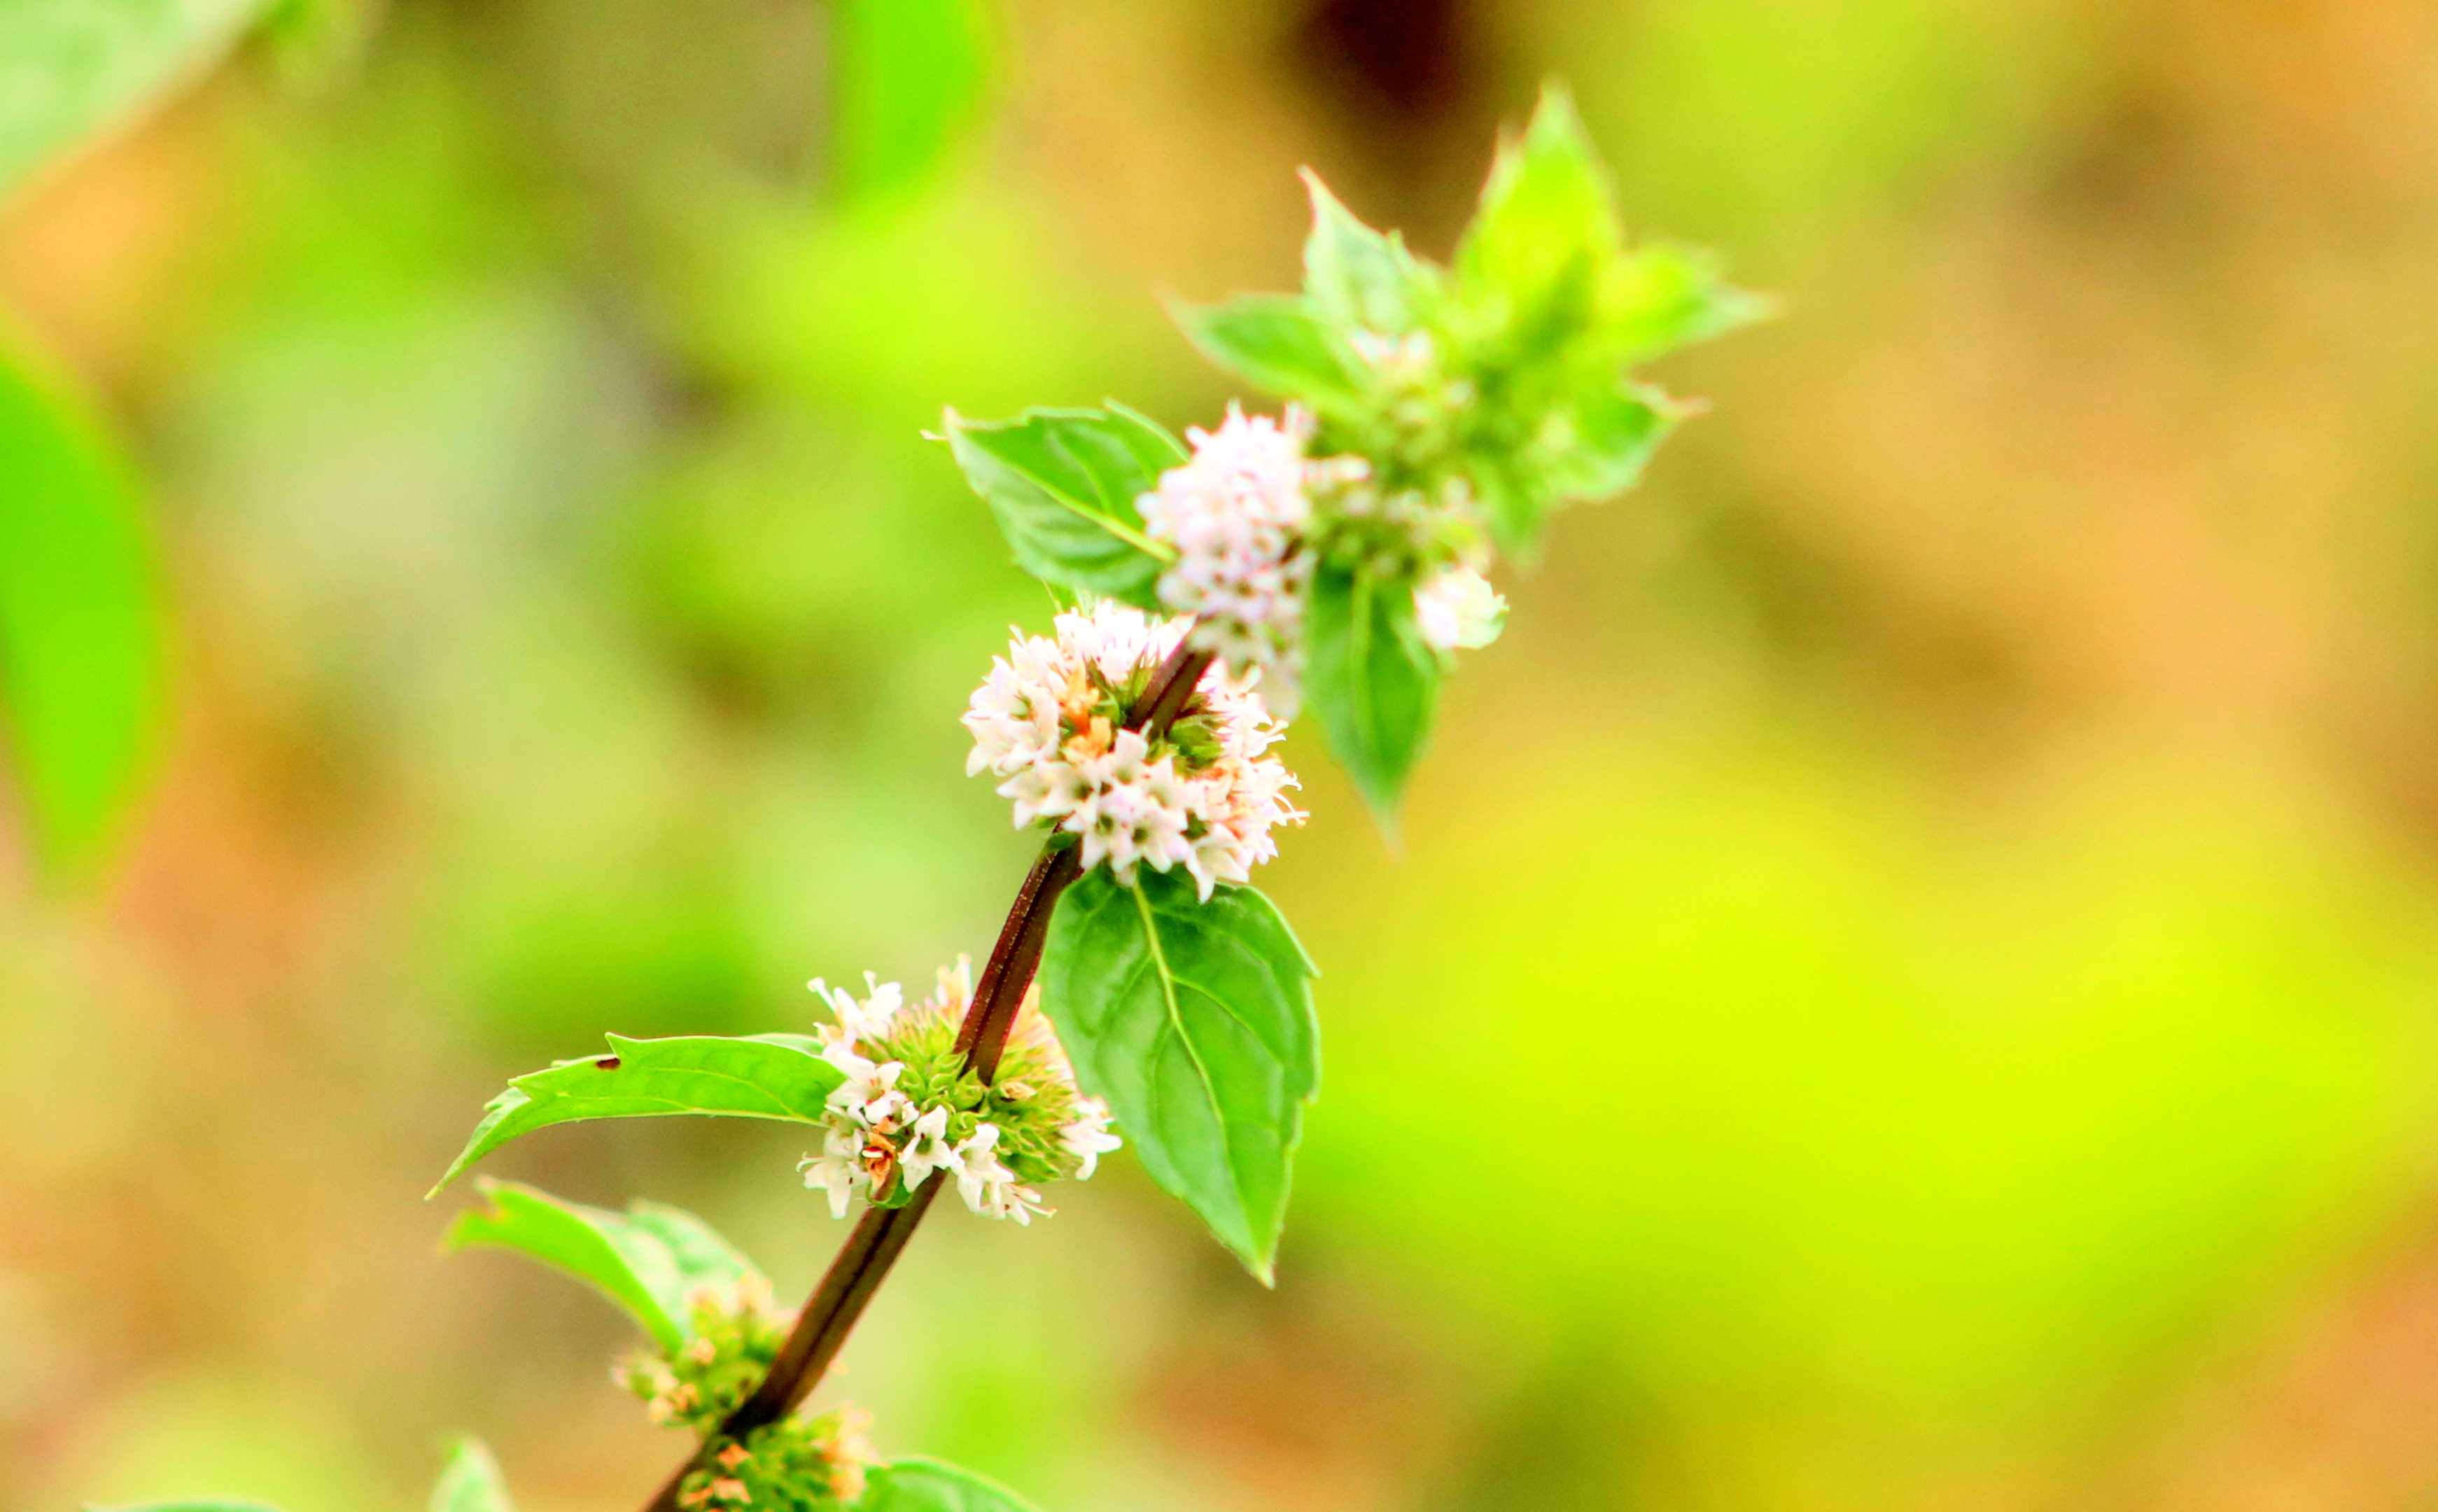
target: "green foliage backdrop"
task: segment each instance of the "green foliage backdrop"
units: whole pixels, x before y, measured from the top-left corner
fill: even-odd
[[[810,1029],[806,976],[904,976],[983,944],[1030,849],[962,762],[956,713],[998,635],[1049,612],[929,429],[1119,396],[1175,431],[1228,399],[1160,311],[1296,286],[1307,163],[1354,215],[1452,268],[1493,132],[1559,71],[1616,175],[1626,228],[1715,247],[1785,318],[1656,369],[1671,395],[1697,397],[1629,503],[1551,518],[1510,634],[1445,686],[1389,852],[1310,716],[1288,743],[1316,820],[1263,882],[1326,970],[1330,1046],[1271,1294],[1188,1229],[1132,1154],[1021,1237],[943,1227],[892,1286],[840,1382],[906,1447],[980,1466],[1051,1507],[1779,1508],[2269,1502],[2407,1508],[2438,1476],[2424,1435],[2360,1429],[2429,1413],[2432,992],[2432,458],[2434,47],[2406,5],[1952,8],[1909,1],[1409,8],[1386,53],[1336,5],[976,8],[850,67],[824,60],[889,10],[400,1],[341,78],[300,94],[250,44],[150,112],[95,94],[96,146],[57,155],[14,117],[0,280],[14,321],[0,526],[83,563],[3,612],[10,834],[0,913],[0,1508],[141,1504],[216,1486],[297,1512],[415,1505],[447,1433],[479,1422],[531,1512],[621,1503],[667,1467],[599,1382],[627,1326],[609,1309],[489,1254],[433,1259],[445,1211],[415,1204],[486,1096],[610,1025],[637,1037]],[[492,1155],[498,1172],[599,1204],[680,1194],[799,1292],[837,1231],[784,1177],[804,1142],[786,1120],[579,1121]],[[81,892],[39,883],[35,854],[105,853]]]

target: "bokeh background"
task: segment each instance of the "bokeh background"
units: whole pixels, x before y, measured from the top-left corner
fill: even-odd
[[[25,341],[77,376],[140,457],[173,635],[174,712],[150,794],[99,887],[62,894],[0,837],[0,1509],[218,1489],[315,1512],[415,1507],[447,1433],[487,1436],[530,1512],[636,1506],[680,1450],[606,1383],[624,1326],[594,1299],[504,1255],[435,1256],[456,1197],[417,1200],[503,1078],[622,1032],[804,1028],[808,976],[906,977],[987,943],[1029,849],[962,765],[957,712],[1009,622],[1047,619],[925,425],[1116,395],[1181,428],[1231,396],[1167,325],[1160,300],[1292,285],[1308,163],[1366,216],[1444,255],[1489,157],[1546,75],[1570,80],[1637,228],[1712,245],[1786,317],[1668,363],[1664,379],[1713,401],[1630,497],[1563,519],[1541,566],[1508,577],[1514,627],[1458,678],[1396,849],[1300,735],[1311,823],[1265,876],[1318,958],[1329,1057],[1275,1294],[1255,1287],[1123,1158],[1030,1233],[947,1215],[926,1231],[830,1386],[877,1410],[879,1444],[974,1463],[1063,1512],[1474,1512],[2428,1508],[2438,1486],[2438,14],[2413,0],[404,0],[271,34],[138,126],[51,170],[0,219],[0,296]],[[652,1121],[553,1131],[492,1164],[580,1199],[695,1206],[801,1291],[842,1231],[795,1183],[787,1129]]]

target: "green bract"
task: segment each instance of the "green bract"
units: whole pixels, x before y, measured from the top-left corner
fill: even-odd
[[[848,1407],[812,1417],[792,1416],[753,1431],[741,1441],[714,1433],[702,1446],[709,1463],[687,1473],[678,1500],[686,1508],[751,1507],[755,1512],[838,1512],[863,1507],[869,1454],[859,1436],[865,1415]]]
[[[1137,498],[1156,485],[1159,472],[1186,459],[1183,445],[1155,422],[1111,400],[1102,409],[1031,409],[1014,420],[983,423],[946,413],[944,436],[973,489],[988,503],[1020,568],[1053,587],[1116,598],[1147,608],[1157,607],[1155,587],[1163,562],[1175,554],[1144,536]]]
[[[1274,905],[1250,888],[1224,888],[1199,905],[1189,879],[1146,871],[1129,888],[1096,870],[1074,885],[1057,905],[1040,967],[1043,1000],[1086,1091],[1107,1101],[1155,1182],[1188,1203],[1255,1275],[1269,1282],[1305,1106],[1316,1093],[1319,1068],[1318,1029],[1308,982],[1317,972]]]
[[[1027,1013],[1012,1033],[993,1080],[986,1083],[966,1066],[954,1046],[965,1006],[961,998],[951,1011],[934,1004],[917,1005],[902,1011],[887,1032],[858,1041],[856,1048],[875,1063],[899,1062],[905,1067],[894,1084],[918,1109],[947,1108],[945,1142],[963,1144],[986,1121],[999,1131],[993,1153],[1026,1186],[1036,1187],[1075,1175],[1082,1158],[1062,1141],[1062,1131],[1077,1116],[1076,1094],[1056,1042],[1040,1032]],[[914,1195],[900,1180],[894,1189],[877,1194],[880,1206],[902,1205]]]
[[[683,1115],[729,1116],[819,1123],[827,1096],[842,1080],[840,1072],[821,1058],[819,1043],[806,1035],[773,1033],[745,1037],[686,1036],[641,1041],[608,1035],[609,1054],[564,1063],[513,1079],[508,1089],[491,1101],[468,1144],[433,1190],[438,1191],[483,1156],[518,1136],[549,1125],[594,1118]]]
[[[479,1185],[488,1205],[465,1210],[452,1223],[443,1241],[450,1251],[484,1244],[517,1250],[592,1285],[624,1309],[666,1350],[677,1351],[692,1339],[694,1305],[707,1290],[726,1296],[744,1285],[768,1290],[756,1270],[722,1238],[695,1216],[669,1206],[637,1201],[623,1214],[568,1202],[534,1187],[485,1178]]]

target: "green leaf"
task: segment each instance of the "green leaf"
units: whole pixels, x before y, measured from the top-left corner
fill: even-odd
[[[1172,551],[1145,536],[1137,499],[1156,486],[1160,473],[1187,459],[1184,446],[1157,423],[1113,401],[1101,409],[1031,409],[1010,422],[979,422],[947,413],[945,439],[973,489],[989,504],[1019,566],[1052,587],[1089,591],[1157,608],[1154,586]]]
[[[1633,484],[1684,411],[1655,387],[1630,383],[1590,392],[1564,418],[1565,443],[1554,449],[1545,482],[1559,499],[1595,499],[1617,493]]]
[[[459,1439],[429,1501],[429,1512],[514,1512],[504,1478],[492,1455],[480,1441],[470,1438]]]
[[[13,770],[35,843],[57,875],[84,871],[103,856],[149,765],[160,721],[164,682],[154,567],[128,466],[103,431],[55,384],[38,380],[0,350],[0,712],[8,717]]]
[[[1357,402],[1367,382],[1359,358],[1302,297],[1287,295],[1248,295],[1210,307],[1178,307],[1175,316],[1190,339],[1212,361],[1263,390],[1301,401],[1323,414],[1342,413]]]
[[[478,1186],[489,1205],[462,1211],[443,1238],[444,1248],[452,1253],[477,1244],[515,1249],[592,1285],[627,1311],[666,1351],[674,1352],[691,1338],[692,1297],[701,1288],[730,1289],[755,1271],[751,1263],[699,1219],[674,1207],[637,1201],[623,1214],[569,1202],[531,1187],[484,1178]]]
[[[839,0],[834,21],[837,114],[831,137],[839,190],[849,197],[896,191],[923,182],[975,114],[987,69],[987,39],[979,0]]]
[[[1036,1512],[1034,1504],[998,1483],[964,1468],[928,1457],[907,1456],[887,1462],[870,1470],[864,1496],[856,1505],[856,1512]]]
[[[1391,828],[1400,794],[1428,738],[1441,666],[1416,625],[1410,580],[1380,577],[1368,566],[1352,569],[1325,563],[1315,573],[1307,620],[1305,693],[1307,703],[1321,723],[1333,751],[1368,800],[1384,827]]]
[[[1308,981],[1317,973],[1275,905],[1250,888],[1223,888],[1203,904],[1186,874],[1142,871],[1133,888],[1117,884],[1105,869],[1095,869],[1069,889],[1053,914],[1041,968],[1042,1006],[1056,1025],[1085,1090],[1107,1100],[1152,1179],[1193,1208],[1257,1277],[1268,1284],[1288,1195],[1291,1155],[1300,1137],[1304,1108],[1318,1089],[1318,1029]]]
[[[1616,363],[1638,362],[1770,317],[1776,308],[1774,301],[1729,285],[1712,255],[1697,250],[1661,243],[1640,247],[1612,261],[1602,272],[1597,318],[1602,360]]]
[[[432,1190],[434,1195],[473,1163],[508,1141],[542,1127],[585,1119],[679,1115],[726,1116],[819,1123],[826,1098],[843,1080],[842,1074],[821,1058],[819,1042],[808,1036],[776,1033],[745,1037],[688,1036],[643,1040],[608,1035],[609,1055],[567,1062],[513,1079],[508,1089],[492,1100],[462,1152]]]
[[[1310,309],[1340,333],[1361,329],[1390,335],[1402,334],[1418,324],[1422,308],[1434,292],[1434,273],[1408,254],[1398,234],[1384,235],[1362,223],[1330,192],[1318,176],[1307,168],[1302,174],[1312,201],[1313,225],[1304,247],[1305,294]]]
[[[1471,304],[1502,313],[1520,350],[1541,350],[1581,325],[1592,312],[1599,277],[1620,252],[1621,232],[1599,162],[1566,93],[1554,87],[1547,89],[1523,139],[1502,147],[1482,195],[1478,212],[1459,243],[1454,266],[1459,291]]]
[[[173,85],[199,74],[221,57],[263,7],[263,0],[9,0],[0,6],[0,193],[15,187],[42,162],[119,122]]]
[[[1473,444],[1467,467],[1500,548],[1511,556],[1529,558],[1546,515],[1559,503],[1609,497],[1632,485],[1688,408],[1650,384],[1607,382],[1567,400],[1553,400],[1540,412],[1522,441],[1495,432]]]

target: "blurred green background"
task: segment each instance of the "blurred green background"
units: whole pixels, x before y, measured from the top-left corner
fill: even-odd
[[[46,171],[0,219],[0,294],[21,344],[86,390],[138,459],[170,627],[171,713],[152,790],[100,887],[62,893],[0,841],[0,1509],[218,1489],[322,1512],[415,1506],[449,1432],[489,1437],[530,1512],[634,1506],[680,1451],[606,1384],[623,1326],[597,1301],[504,1255],[434,1256],[450,1210],[416,1201],[503,1077],[622,1032],[802,1028],[809,976],[904,977],[987,944],[1029,850],[962,761],[957,713],[1010,621],[1047,619],[925,425],[1115,395],[1182,428],[1231,396],[1166,324],[1159,300],[1291,285],[1310,163],[1362,214],[1444,255],[1492,147],[1548,74],[1571,81],[1639,228],[1713,245],[1788,317],[1669,364],[1668,382],[1713,401],[1632,497],[1564,519],[1502,643],[1469,659],[1392,855],[1313,740],[1290,742],[1315,818],[1265,877],[1319,959],[1329,1058],[1275,1295],[1258,1290],[1123,1158],[1030,1233],[949,1215],[928,1229],[827,1388],[876,1409],[878,1444],[977,1464],[1062,1512],[2429,1508],[2438,1480],[2438,17],[2412,0],[399,0],[382,16],[298,5],[163,112]],[[576,1198],[695,1206],[801,1291],[842,1231],[795,1183],[789,1130],[654,1122],[556,1131],[493,1164]]]

